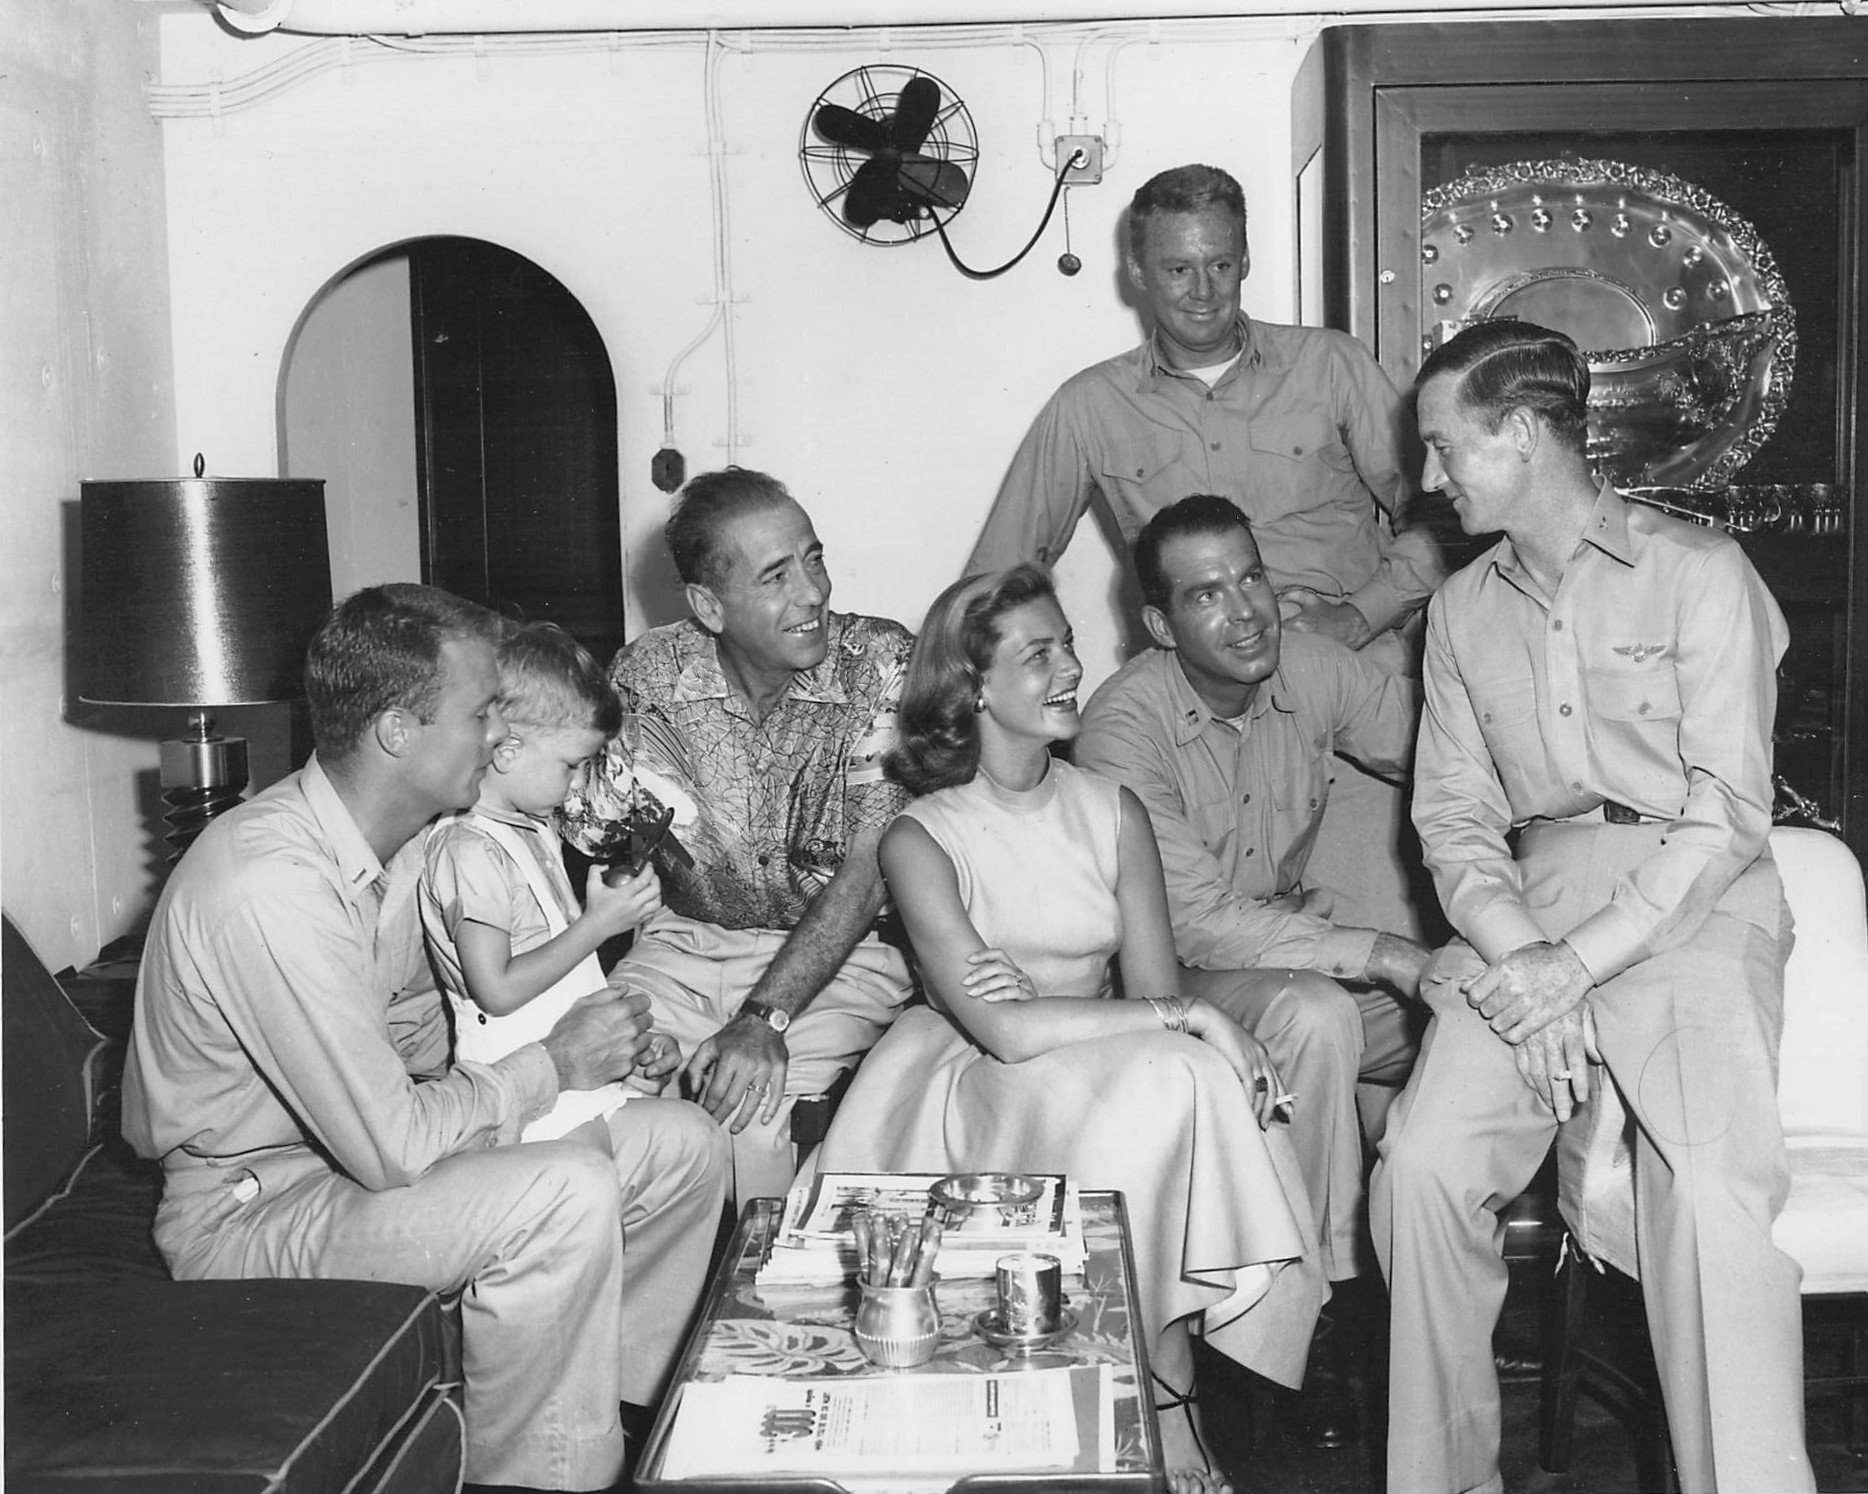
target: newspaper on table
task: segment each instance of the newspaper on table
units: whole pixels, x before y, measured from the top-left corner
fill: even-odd
[[[1114,1391],[1110,1365],[1091,1365],[1000,1374],[858,1376],[806,1379],[738,1375],[684,1386],[658,1475],[664,1481],[713,1477],[827,1476],[846,1487],[941,1491],[965,1473],[1060,1470],[1088,1474],[1115,1470]]]
[[[761,1283],[834,1281],[857,1273],[857,1260],[852,1218],[863,1209],[900,1213],[917,1220],[929,1207],[928,1192],[943,1174],[876,1173],[822,1173],[789,1191],[773,1246],[757,1274]],[[1062,1174],[1032,1175],[1042,1188],[1029,1222],[1012,1222],[989,1210],[975,1210],[967,1219],[944,1229],[934,1269],[944,1279],[991,1277],[998,1257],[1011,1252],[1036,1251],[1056,1256],[1065,1275],[1081,1275],[1085,1259],[1080,1190]]]

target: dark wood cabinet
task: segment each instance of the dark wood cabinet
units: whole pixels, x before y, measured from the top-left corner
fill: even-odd
[[[1326,322],[1361,337],[1400,386],[1410,384],[1425,350],[1454,327],[1442,302],[1459,298],[1446,262],[1446,194],[1548,163],[1559,179],[1576,163],[1610,162],[1639,181],[1685,182],[1756,230],[1773,284],[1794,309],[1794,327],[1764,419],[1751,407],[1752,438],[1720,462],[1680,472],[1652,494],[1735,532],[1784,606],[1794,637],[1780,674],[1778,773],[1842,829],[1859,856],[1868,854],[1868,605],[1857,593],[1868,572],[1868,519],[1861,482],[1868,471],[1868,424],[1860,415],[1868,201],[1868,23],[1842,16],[1341,26],[1325,32],[1304,64],[1293,96],[1299,220],[1321,236],[1301,262],[1321,265],[1320,293],[1305,297]],[[1483,191],[1460,245],[1486,233],[1606,232],[1602,203],[1554,195],[1486,208]],[[1514,313],[1538,320],[1536,273],[1522,277]],[[1628,290],[1616,274],[1582,269],[1611,300]],[[1662,243],[1673,226],[1664,212],[1634,228]],[[1713,279],[1712,294],[1725,295],[1738,282]]]

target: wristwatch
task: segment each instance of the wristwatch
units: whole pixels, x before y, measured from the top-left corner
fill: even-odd
[[[742,1005],[740,1014],[749,1015],[766,1023],[774,1032],[783,1035],[791,1025],[792,1015],[789,1011],[760,1001],[749,1000]]]

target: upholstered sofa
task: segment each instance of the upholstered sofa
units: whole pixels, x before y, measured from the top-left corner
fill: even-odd
[[[352,1281],[173,1281],[150,1241],[160,1174],[131,1155],[119,1138],[115,1100],[133,979],[54,979],[8,918],[0,951],[4,1053],[5,1488],[11,1494],[89,1487],[154,1494],[333,1491],[367,1494],[449,1494],[460,1487],[462,1455],[457,1356],[435,1297],[412,1286]]]

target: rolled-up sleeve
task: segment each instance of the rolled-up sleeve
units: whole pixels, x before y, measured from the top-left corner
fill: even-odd
[[[1046,403],[1018,448],[967,563],[964,574],[995,571],[1026,560],[1054,563],[1063,554],[1095,488],[1086,446],[1077,436],[1077,403],[1068,384]]]
[[[1432,533],[1423,527],[1404,528],[1406,502],[1414,486],[1404,470],[1402,395],[1363,345],[1347,336],[1333,342],[1333,380],[1336,385],[1341,433],[1362,482],[1389,519],[1375,573],[1347,598],[1377,634],[1392,628],[1422,607],[1444,578],[1444,562]]]

